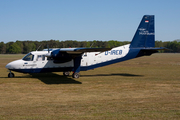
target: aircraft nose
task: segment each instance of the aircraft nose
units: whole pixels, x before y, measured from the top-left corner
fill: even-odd
[[[20,68],[22,64],[22,60],[15,60],[17,61],[13,61],[9,63],[5,66],[7,69],[16,69]]]
[[[11,64],[9,63],[5,66],[7,69],[11,69]]]

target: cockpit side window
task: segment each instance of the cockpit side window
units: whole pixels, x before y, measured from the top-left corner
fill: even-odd
[[[44,61],[45,59],[45,55],[37,55],[37,57],[36,61]]]
[[[34,57],[35,56],[30,53],[28,53],[25,57],[24,56],[22,60],[27,61],[33,61]]]

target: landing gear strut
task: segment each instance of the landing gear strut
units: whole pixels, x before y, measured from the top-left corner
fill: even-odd
[[[10,73],[8,75],[9,78],[13,78],[15,76],[13,72],[12,74],[11,70]]]
[[[79,73],[80,71],[80,67],[81,63],[82,55],[77,56],[79,57],[74,58],[74,67],[72,77],[75,78],[79,78],[80,77]]]

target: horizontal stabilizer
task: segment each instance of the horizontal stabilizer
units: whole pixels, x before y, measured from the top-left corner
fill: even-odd
[[[150,54],[156,53],[160,50],[171,50],[164,47],[160,47],[158,48],[142,48],[136,57],[147,56],[152,55]]]
[[[170,50],[170,51],[172,50],[164,47],[160,47],[158,48],[144,48],[140,50],[144,50],[151,51],[157,50],[155,51],[162,50]]]

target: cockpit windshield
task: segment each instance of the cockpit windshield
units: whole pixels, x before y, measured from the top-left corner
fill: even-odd
[[[33,61],[34,57],[35,56],[30,53],[27,54],[27,55],[22,58],[22,60],[27,61]]]

